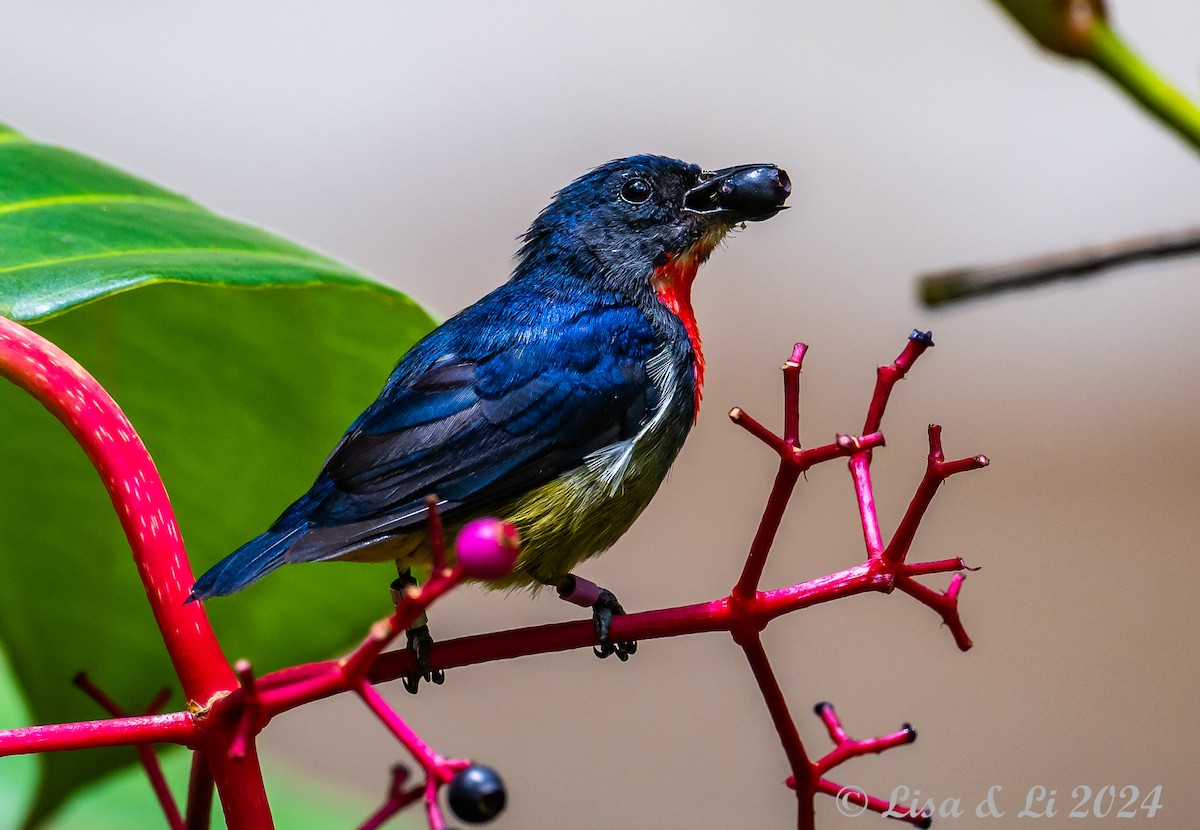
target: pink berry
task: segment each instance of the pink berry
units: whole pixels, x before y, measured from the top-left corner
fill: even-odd
[[[458,560],[466,576],[473,579],[492,580],[501,578],[512,570],[519,552],[519,539],[517,531],[512,525],[493,518],[481,518],[473,521],[464,526],[458,535],[455,544]]]

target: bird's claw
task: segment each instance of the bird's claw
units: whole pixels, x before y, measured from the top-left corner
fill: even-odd
[[[610,628],[613,617],[626,613],[613,593],[602,587],[592,609],[598,644],[593,649],[596,656],[602,659],[614,654],[622,662],[627,661],[632,654],[636,653],[637,647],[636,641],[625,641],[614,643],[610,641]]]
[[[403,687],[409,694],[417,694],[421,680],[438,685],[444,684],[445,674],[443,670],[432,670],[430,664],[430,655],[434,641],[429,632],[428,625],[421,625],[407,630],[406,635],[408,646],[413,652],[417,665],[416,671],[410,673],[402,678]]]

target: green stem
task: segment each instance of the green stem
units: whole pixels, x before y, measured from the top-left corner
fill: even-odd
[[[1087,57],[1095,66],[1106,74],[1149,112],[1174,130],[1195,148],[1200,151],[1200,109],[1179,91],[1164,80],[1135,53],[1125,43],[1104,21],[1096,20],[1089,31]]]

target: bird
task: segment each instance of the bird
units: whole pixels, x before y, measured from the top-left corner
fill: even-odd
[[[330,453],[311,488],[290,505],[268,529],[225,557],[194,582],[188,602],[239,592],[284,564],[333,560],[395,561],[402,572],[429,561],[429,496],[450,532],[477,516],[495,516],[514,525],[521,537],[520,553],[512,572],[488,585],[499,588],[555,586],[565,598],[579,587],[573,572],[581,562],[610,548],[646,508],[668,472],[698,415],[706,366],[690,293],[698,269],[731,230],[778,214],[792,190],[787,172],[773,164],[748,164],[710,171],[667,156],[639,155],[603,163],[559,191],[523,235],[510,280],[437,327],[400,358],[375,401],[356,419]],[[624,611],[611,592],[599,588],[588,595],[597,629],[597,655],[627,657],[637,644],[607,642],[611,617]]]

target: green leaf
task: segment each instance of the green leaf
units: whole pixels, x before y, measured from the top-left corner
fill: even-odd
[[[32,756],[16,756],[4,759],[0,764],[0,827],[13,827],[19,824],[33,798],[37,775],[37,759]],[[28,723],[30,717],[28,708],[12,675],[6,655],[0,648],[0,725]]]
[[[170,493],[197,574],[264,527],[310,484],[326,454],[349,423],[374,398],[396,359],[433,325],[431,318],[408,298],[326,258],[259,230],[218,217],[183,198],[80,155],[33,142],[0,127],[0,313],[28,322],[82,363],[116,398],[149,448]],[[134,712],[164,686],[178,689],[124,538],[99,479],[63,427],[30,398],[8,383],[0,386],[0,563],[0,637],[36,723],[97,719],[104,713],[70,683],[83,669],[121,705]],[[388,612],[387,574],[377,566],[332,565],[288,569],[238,595],[206,603],[228,658],[249,657],[259,672],[329,656],[358,638],[370,622]],[[135,758],[129,748],[43,755],[43,773],[29,823],[46,818],[75,788]]]
[[[332,788],[268,755],[263,759],[264,777],[277,827],[301,827],[311,830],[341,830],[353,826],[378,808],[386,785],[387,771],[380,770],[379,795],[374,799]],[[160,830],[164,825],[163,814],[140,764],[107,776],[71,797],[47,823],[47,830]],[[4,759],[4,774],[0,774],[0,828],[18,826],[33,796],[37,769],[34,755]],[[28,722],[29,715],[2,652],[0,652],[0,722]],[[190,754],[177,748],[158,752],[164,775],[182,810],[190,771]],[[392,821],[388,827],[415,827],[421,824],[419,809]],[[225,825],[220,808],[214,808],[213,830],[221,830]]]
[[[307,830],[345,830],[358,825],[381,804],[387,781],[386,770],[381,770],[378,799],[369,799],[334,789],[269,757],[263,759],[264,777],[276,826],[280,828],[303,828]],[[142,769],[135,767],[106,778],[70,800],[49,823],[47,830],[161,830],[165,825],[163,815]],[[160,753],[164,773],[178,802],[184,798],[190,767],[190,753],[170,750]],[[417,827],[423,825],[420,807],[415,805],[408,814],[393,820],[388,826],[392,830]],[[212,829],[221,830],[226,826],[219,806],[214,809]]]

